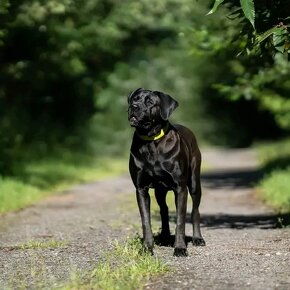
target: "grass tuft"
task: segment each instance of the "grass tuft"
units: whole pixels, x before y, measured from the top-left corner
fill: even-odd
[[[45,249],[49,248],[52,249],[65,247],[69,244],[68,243],[67,241],[59,241],[55,240],[45,241],[39,241],[31,240],[19,246],[19,248],[24,250],[29,249]]]
[[[144,250],[142,243],[139,237],[129,239],[124,243],[120,243],[117,241],[112,245],[112,249],[105,254],[103,259],[94,270],[86,275],[76,274],[70,283],[61,289],[64,290],[68,289],[73,290],[99,289],[108,290],[120,290],[141,289],[144,284],[152,277],[158,275],[168,272],[170,268],[159,259],[151,255],[151,254]]]

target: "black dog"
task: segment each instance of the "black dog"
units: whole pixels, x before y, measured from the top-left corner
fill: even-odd
[[[193,201],[192,213],[193,233],[193,244],[199,246],[205,245],[205,242],[201,235],[200,228],[200,216],[198,208],[200,203],[201,194],[200,175],[201,155],[195,138],[192,132],[188,129],[180,125],[171,125],[168,121],[169,116],[177,108],[178,104],[175,100],[168,95],[161,92],[147,90],[140,88],[131,93],[128,97],[128,118],[130,125],[136,129],[132,142],[129,165],[130,174],[136,189],[137,200],[142,222],[144,245],[149,251],[153,253],[153,236],[151,228],[150,215],[150,197],[148,192],[149,188],[154,188],[157,201],[160,207],[160,211],[162,223],[161,241],[168,242],[170,236],[168,210],[166,203],[166,195],[168,190],[174,190],[177,215],[176,229],[174,251],[174,256],[187,256],[187,252],[185,240],[185,225],[188,189]]]

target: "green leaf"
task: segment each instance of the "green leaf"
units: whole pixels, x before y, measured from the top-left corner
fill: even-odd
[[[259,44],[265,40],[274,33],[277,29],[277,27],[272,27],[272,28],[262,33],[257,36],[257,43],[259,43]]]
[[[252,0],[240,0],[240,3],[245,16],[250,22],[252,25],[255,30],[255,23],[254,25],[255,17],[255,12],[254,1]]]
[[[6,14],[8,11],[8,9],[10,5],[9,0],[0,0],[0,14]]]
[[[223,4],[221,3],[225,1],[223,0],[215,0],[215,2],[213,8],[205,15],[209,15],[215,12],[220,4]]]
[[[278,27],[273,33],[273,43],[275,47],[275,49],[282,53],[284,53],[285,47],[284,47],[287,40],[287,29],[286,29],[283,27]]]

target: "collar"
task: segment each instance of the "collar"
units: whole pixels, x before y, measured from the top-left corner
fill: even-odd
[[[137,136],[143,140],[148,141],[152,141],[157,140],[163,137],[167,132],[169,128],[169,122],[164,126],[166,127],[164,127],[156,134],[152,136],[141,135],[137,133]]]

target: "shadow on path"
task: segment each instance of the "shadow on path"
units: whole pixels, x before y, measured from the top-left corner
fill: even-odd
[[[286,214],[273,214],[251,215],[243,215],[221,214],[203,214],[201,217],[201,226],[213,229],[220,229],[224,228],[235,229],[244,229],[251,228],[268,229],[281,228],[285,225],[290,225],[290,214],[288,213]],[[169,212],[169,219],[171,223],[176,223],[176,212]],[[189,212],[186,217],[186,223],[191,223],[191,216]],[[160,220],[159,216],[157,214],[152,216],[154,218]]]
[[[207,227],[215,229],[222,228],[229,228],[238,229],[253,228],[268,229],[279,228],[290,223],[290,214],[268,214],[246,215],[220,214],[203,214],[201,220],[202,227]],[[211,189],[231,189],[252,188],[263,176],[263,171],[253,168],[246,168],[241,170],[234,170],[232,169],[209,172],[202,175],[202,183],[204,187]],[[171,213],[171,220],[177,219],[173,217],[174,213]],[[187,222],[191,221],[189,214],[187,217]],[[234,191],[230,191],[230,194],[234,194]]]
[[[270,229],[279,228],[290,224],[290,214],[259,214],[255,215],[227,214],[219,214],[203,214],[201,217],[201,226],[213,229],[229,228],[230,229],[245,229],[249,228]],[[263,177],[263,172],[259,170],[250,168],[246,168],[241,170],[227,169],[229,170],[217,170],[205,173],[202,176],[202,186],[211,190],[220,189],[226,189],[224,190],[233,189],[228,194],[235,194],[234,188],[235,189],[251,188]],[[170,222],[176,223],[176,212],[170,212],[169,215]],[[190,213],[188,213],[186,219],[186,223],[191,223]],[[158,214],[154,214],[152,217],[159,220],[160,218]]]
[[[254,169],[248,168],[250,169],[236,170],[231,169],[227,170],[220,170],[206,173],[202,174],[202,186],[212,189],[225,188],[246,188],[250,187],[254,185],[262,178],[263,174],[261,170]]]
[[[285,224],[289,224],[290,220],[290,214],[276,214],[254,215],[236,215],[220,214],[215,215],[202,215],[201,222],[201,226],[210,228],[215,229],[223,228],[242,229],[251,228],[268,229],[281,228]],[[190,222],[190,214],[187,217],[187,222]]]
[[[266,230],[272,229],[281,228],[285,225],[290,225],[290,214],[281,214],[277,215],[273,214],[265,215],[235,215],[219,214],[214,215],[202,215],[201,220],[201,227],[205,227],[213,229],[226,229],[224,228],[240,230],[252,228],[256,228]],[[173,247],[174,245],[175,235],[171,235],[166,244],[165,245],[163,240],[161,243],[160,234],[155,234],[154,239],[155,243],[159,245]],[[170,212],[169,215],[170,222],[176,223],[176,216],[175,212]],[[186,244],[192,242],[192,236],[186,236]],[[187,214],[186,223],[191,223],[191,219],[190,214]],[[158,215],[153,215],[153,218],[159,219]]]

